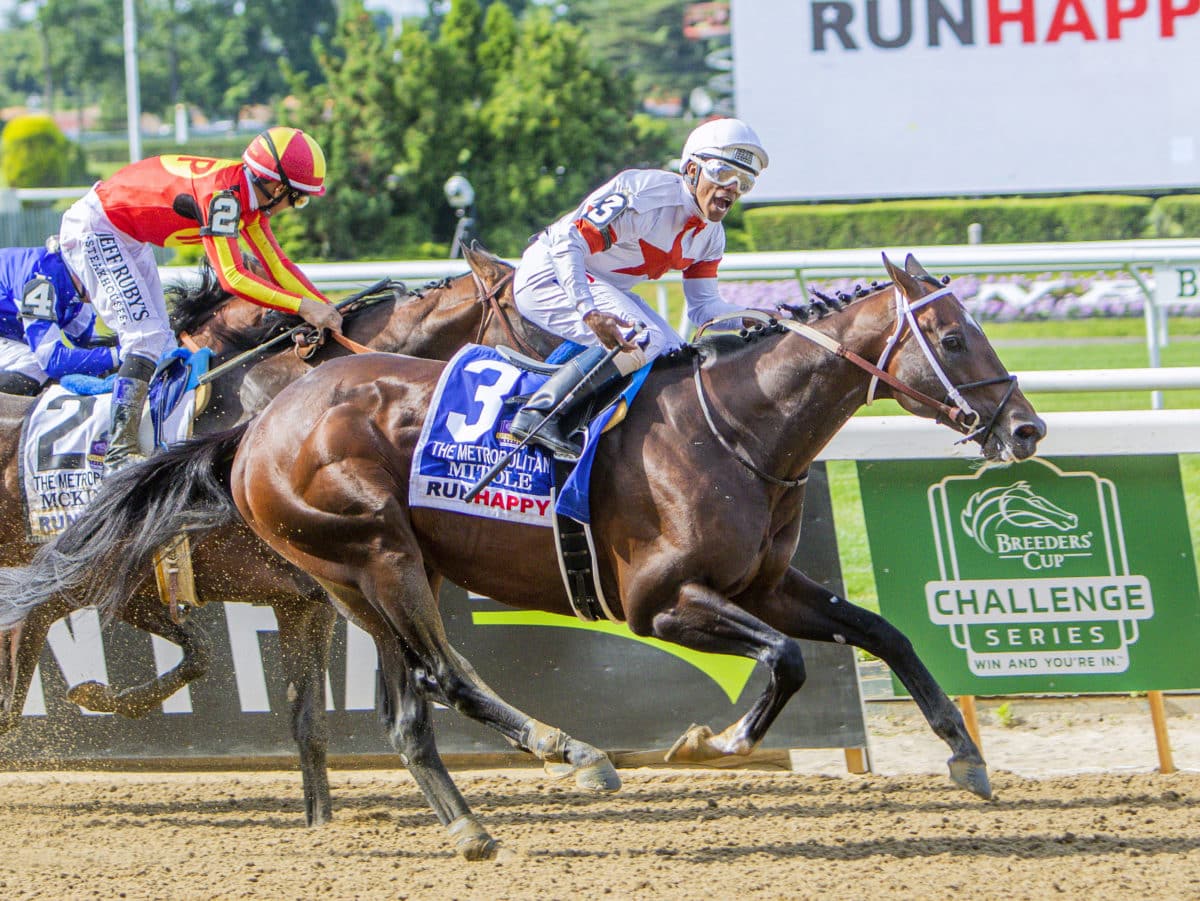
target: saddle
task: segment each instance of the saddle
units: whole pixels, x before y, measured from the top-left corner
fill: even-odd
[[[571,607],[576,616],[583,621],[618,620],[604,597],[597,571],[595,548],[590,524],[561,511],[559,501],[575,468],[575,462],[556,458],[553,471],[553,526],[560,571]],[[562,425],[564,433],[569,435],[581,432],[603,410],[615,408],[602,427],[602,433],[612,429],[624,419],[629,406],[623,396],[629,387],[630,378],[626,378],[596,395],[588,404],[564,418]],[[549,376],[581,348],[569,342],[555,350],[544,364],[504,346],[497,346],[497,351],[506,361],[523,370]],[[529,396],[514,398],[523,405]]]

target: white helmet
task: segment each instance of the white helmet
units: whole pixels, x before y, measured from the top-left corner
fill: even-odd
[[[739,118],[720,118],[703,123],[692,131],[684,145],[680,166],[681,171],[685,170],[689,161],[700,157],[721,159],[747,171],[756,176],[768,166],[769,158],[754,130]]]

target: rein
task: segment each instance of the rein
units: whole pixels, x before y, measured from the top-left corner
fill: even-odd
[[[701,409],[708,427],[721,446],[754,475],[771,484],[790,489],[799,487],[807,482],[807,472],[795,480],[781,479],[762,470],[728,441],[717,429],[704,392],[701,376],[701,354],[696,354],[693,358],[694,381]]]
[[[404,285],[391,279],[383,279],[373,285],[338,302],[335,307],[348,314],[384,301],[395,295],[396,291],[408,293]],[[201,384],[212,381],[220,375],[308,328],[312,328],[305,321],[288,330],[236,356],[205,373],[200,379]],[[357,353],[369,350],[346,338],[349,343],[343,345]],[[363,349],[355,350],[350,345]]]
[[[502,290],[514,277],[516,270],[511,270],[493,286],[489,289],[477,273],[473,269],[471,273],[477,289],[477,300],[487,308],[481,320],[475,343],[482,344],[484,334],[490,318],[494,315],[499,322],[506,336],[521,353],[539,360],[541,354],[515,332],[507,314],[499,303],[498,297]]]

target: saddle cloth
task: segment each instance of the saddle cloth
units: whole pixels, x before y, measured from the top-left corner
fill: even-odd
[[[468,504],[462,499],[495,462],[519,443],[509,432],[511,421],[523,401],[543,384],[547,377],[518,368],[488,347],[470,344],[458,352],[443,371],[419,438],[409,484],[409,505],[553,528],[555,511],[583,522],[589,522],[588,483],[600,433],[616,410],[615,404],[601,413],[585,430],[584,451],[555,503],[553,492],[553,458],[539,446],[523,447],[495,480]],[[628,403],[644,379],[646,371],[640,371],[622,398]]]
[[[60,385],[53,385],[42,392],[23,424],[19,450],[22,493],[25,499],[27,532],[30,542],[44,543],[54,539],[84,510],[101,483],[110,419],[111,393],[77,394]],[[139,437],[143,451],[148,457],[155,447],[176,443],[189,437],[191,424],[196,412],[196,377],[207,364],[207,356],[193,362],[184,356],[164,360],[152,385],[148,403],[150,415],[143,416]],[[183,360],[182,365],[170,365],[176,360]]]

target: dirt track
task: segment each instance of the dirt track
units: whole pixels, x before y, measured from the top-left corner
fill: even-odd
[[[1091,775],[1039,781],[1001,774],[996,780],[998,801],[981,803],[934,776],[844,778],[772,773],[687,773],[639,770],[628,773],[624,792],[606,797],[586,795],[532,773],[460,774],[460,784],[506,849],[501,861],[470,864],[453,857],[411,781],[405,775],[343,774],[336,780],[337,814],[334,824],[319,830],[303,829],[296,780],[278,775],[101,776],[57,782],[44,774],[3,785],[6,826],[0,833],[0,893],[7,898],[432,898],[523,899],[615,897],[890,898],[1195,898],[1200,896],[1200,775]]]
[[[1193,699],[1169,703],[1177,764],[1189,771],[1159,776],[1141,699],[1098,704],[1016,705],[1018,725],[1002,730],[986,706],[981,716],[997,799],[985,803],[952,786],[944,774],[945,750],[903,706],[872,715],[873,752],[882,776],[846,776],[839,754],[804,752],[796,760],[810,772],[623,769],[625,788],[616,795],[595,796],[530,769],[456,773],[457,782],[502,847],[500,861],[470,864],[455,857],[410,778],[403,771],[334,772],[335,823],[318,830],[304,829],[298,776],[278,773],[0,773],[0,898],[361,898],[496,899],[639,898],[1024,899],[1067,898],[1192,899],[1200,897],[1200,733]],[[1110,770],[1032,779],[1028,773],[1061,772],[1064,766]]]

